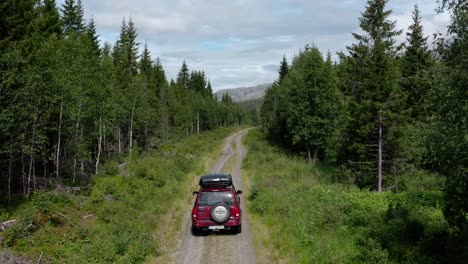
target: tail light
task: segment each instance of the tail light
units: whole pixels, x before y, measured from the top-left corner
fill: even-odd
[[[197,207],[194,207],[192,213],[192,218],[195,220],[197,218],[197,214],[198,212]]]
[[[238,207],[233,208],[235,209],[235,215],[236,217],[240,217],[240,208]]]

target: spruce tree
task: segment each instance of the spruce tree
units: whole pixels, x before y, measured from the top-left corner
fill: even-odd
[[[124,48],[125,40],[126,42],[127,28],[127,24],[125,18],[123,18],[121,23],[120,32],[119,38],[117,39],[112,51],[112,56],[114,64],[117,67],[121,65],[123,61]]]
[[[133,19],[129,19],[125,33],[124,44],[124,59],[123,63],[128,72],[129,76],[135,76],[138,71],[138,62],[137,62],[139,57],[138,52],[138,48],[139,44],[137,41],[137,33],[136,28],[132,20]]]
[[[206,91],[205,89],[207,85],[206,77],[205,76],[204,72],[200,71],[192,71],[190,75],[189,83],[188,88],[200,94],[205,96],[206,95]]]
[[[285,134],[285,127],[279,124],[278,112],[277,109],[280,84],[284,80],[287,75],[289,71],[289,65],[284,54],[278,70],[278,79],[273,83],[271,87],[266,90],[262,106],[260,110],[260,117],[263,127],[267,130],[268,136],[272,139],[278,140],[282,141],[283,137]]]
[[[55,0],[44,0],[42,6],[40,7],[41,19],[40,24],[38,30],[42,35],[48,36],[52,34],[56,34],[58,35],[62,33],[62,23],[58,9],[57,9]]]
[[[434,64],[433,60],[427,45],[427,37],[424,37],[423,28],[419,9],[417,5],[415,5],[412,16],[413,22],[409,27],[409,31],[407,34],[407,41],[408,45],[402,59],[402,68],[401,66],[402,78],[401,84],[403,91],[407,92],[407,107],[411,109],[413,118],[415,118],[426,113],[425,106],[425,98],[430,87],[428,75],[428,71]]]
[[[282,84],[281,83],[284,79],[288,73],[289,69],[289,66],[285,55],[283,55],[283,59],[280,64],[280,69],[279,67],[278,74],[279,76],[277,82],[278,84]]]
[[[332,138],[331,136],[336,128],[338,99],[331,61],[327,62],[323,60],[323,56],[314,45],[301,53],[294,60],[287,76],[281,83],[280,87],[281,91],[279,99],[279,117],[284,119],[288,133],[288,141],[296,152],[302,152],[307,154],[308,160],[325,159]]]
[[[212,85],[211,87],[211,83],[208,79],[208,82],[206,86],[206,94],[210,96],[214,95],[213,94]]]
[[[398,141],[399,129],[402,122],[401,110],[404,109],[404,95],[401,91],[397,81],[399,77],[395,58],[397,51],[394,38],[402,32],[395,29],[395,22],[387,20],[392,11],[386,9],[387,0],[368,0],[365,10],[359,20],[363,34],[352,33],[357,42],[348,48],[349,58],[352,62],[348,70],[352,76],[353,72],[361,72],[356,79],[349,83],[353,87],[348,89],[348,109],[349,115],[344,137],[343,148],[340,152],[341,160],[351,170],[358,185],[362,187],[377,186],[378,192],[382,191],[383,173],[398,156]]]
[[[144,48],[139,64],[139,71],[146,81],[149,81],[152,70],[152,63],[150,51],[149,51],[147,43],[146,42]]]
[[[100,58],[101,52],[98,36],[96,30],[95,21],[94,23],[94,18],[91,18],[90,22],[87,24],[86,29],[86,34],[88,37],[91,43],[92,54]]]
[[[188,67],[185,60],[184,60],[182,65],[178,73],[177,78],[177,83],[180,87],[188,89],[189,85],[190,76]]]
[[[439,76],[441,80],[434,90],[432,95],[435,108],[433,131],[430,140],[432,147],[431,153],[435,158],[434,163],[438,165],[438,170],[447,177],[445,192],[445,201],[444,214],[451,228],[454,237],[453,248],[450,248],[450,261],[454,263],[463,263],[463,259],[467,259],[468,223],[468,176],[468,167],[467,163],[468,151],[467,125],[468,109],[468,29],[468,2],[460,0],[442,0],[440,8],[440,12],[447,10],[451,16],[451,20],[448,30],[448,39],[440,41],[439,51],[446,66]]]
[[[84,14],[83,7],[80,0],[76,3],[75,0],[65,0],[64,4],[62,4],[62,11],[63,31],[68,34],[72,32],[81,32],[84,28],[83,16]]]
[[[154,65],[153,68],[154,74],[153,72],[154,79],[154,83],[157,89],[160,89],[168,85],[165,72],[160,59],[158,56]]]
[[[135,77],[138,72],[138,66],[139,68],[138,59],[139,57],[138,52],[138,48],[139,44],[136,39],[137,38],[137,34],[135,26],[131,19],[127,23],[124,17],[122,21],[120,34],[119,38],[114,46],[113,53],[113,57],[114,63],[117,69],[116,72],[117,78],[119,82],[123,87],[127,86],[134,76]]]

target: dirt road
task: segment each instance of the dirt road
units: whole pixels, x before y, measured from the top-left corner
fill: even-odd
[[[256,263],[256,256],[249,224],[247,212],[245,208],[245,197],[241,197],[241,206],[243,214],[242,223],[242,233],[235,235],[220,232],[218,233],[211,233],[199,236],[195,236],[190,232],[191,222],[188,213],[186,220],[186,230],[177,256],[176,263],[202,263],[206,264],[217,263]],[[242,160],[246,154],[246,150],[241,143],[242,138],[249,130],[244,130],[240,132],[230,136],[225,141],[225,145],[223,153],[211,170],[211,172],[226,172],[231,174],[237,190],[242,190],[242,176],[241,172]],[[226,165],[232,158],[236,159],[231,171],[224,171]],[[231,148],[235,142],[235,149]]]

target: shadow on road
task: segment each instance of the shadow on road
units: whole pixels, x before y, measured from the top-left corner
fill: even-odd
[[[192,236],[199,237],[218,236],[234,236],[238,234],[230,230],[219,230],[215,231],[205,230],[195,230],[192,228],[191,227],[191,232]]]

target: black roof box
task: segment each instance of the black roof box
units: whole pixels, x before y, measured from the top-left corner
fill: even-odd
[[[220,173],[212,173],[214,174],[209,174],[201,176],[199,184],[202,187],[224,187],[231,186],[232,184],[232,176],[228,174]]]

